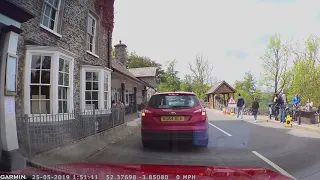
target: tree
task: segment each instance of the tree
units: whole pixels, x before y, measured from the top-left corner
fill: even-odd
[[[319,63],[320,63],[318,56],[319,49],[320,45],[320,40],[317,36],[313,35],[310,35],[307,39],[305,43],[306,44],[308,59],[312,60],[314,64]]]
[[[178,77],[178,72],[175,67],[176,65],[176,60],[171,60],[173,61],[168,62],[168,66],[167,69],[163,75],[163,79],[164,81],[159,84],[158,88],[157,88],[159,92],[170,92],[179,91],[180,89],[180,80]]]
[[[256,79],[255,78],[251,72],[246,72],[244,77],[242,81],[236,81],[234,85],[235,88],[238,93],[240,93],[245,100],[247,106],[250,106],[252,103],[254,97],[260,99],[261,93],[261,91],[257,89],[256,85],[257,83]]]
[[[289,80],[289,76],[286,76],[288,69],[287,65],[290,54],[290,52],[288,46],[282,42],[279,34],[276,34],[269,38],[269,43],[266,50],[264,55],[261,58],[263,62],[264,72],[264,78],[263,80],[265,84],[266,85],[274,89],[274,92],[278,92],[282,90]]]
[[[163,80],[162,75],[164,74],[164,70],[162,69],[162,65],[152,60],[148,57],[142,56],[137,55],[135,52],[131,52],[129,55],[128,62],[127,64],[128,68],[133,68],[150,67],[156,67],[157,69],[156,75],[158,80],[161,81]]]
[[[185,75],[185,76],[184,80],[180,83],[180,90],[182,91],[191,92],[195,91],[193,89],[193,80],[191,76],[189,75]]]
[[[191,72],[191,75],[194,81],[194,83],[193,83],[195,88],[194,90],[197,95],[202,99],[206,97],[206,92],[208,91],[209,87],[212,83],[213,80],[212,75],[213,66],[209,63],[208,59],[205,60],[202,55],[197,55],[195,61],[195,66],[193,66],[190,64],[189,63],[189,68]]]

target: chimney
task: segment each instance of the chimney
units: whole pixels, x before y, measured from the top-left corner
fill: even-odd
[[[126,67],[127,67],[127,59],[128,61],[127,53],[127,49],[126,51],[127,46],[121,42],[121,40],[118,42],[120,43],[114,46],[115,48],[115,57],[117,61],[121,63]]]

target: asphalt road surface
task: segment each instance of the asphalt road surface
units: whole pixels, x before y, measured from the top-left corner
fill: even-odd
[[[93,156],[87,161],[91,162],[131,164],[152,164],[197,165],[220,166],[260,167],[267,168],[297,179],[313,179],[317,180],[320,179],[320,133],[310,132],[305,130],[286,128],[281,124],[263,122],[253,123],[252,120],[238,120],[233,117],[224,115],[214,110],[210,110],[208,114],[210,121],[209,144],[207,148],[198,148],[187,145],[179,144],[168,144],[168,146],[161,146],[151,149],[143,149],[141,142],[140,129],[139,125],[130,135],[119,141],[109,146]]]

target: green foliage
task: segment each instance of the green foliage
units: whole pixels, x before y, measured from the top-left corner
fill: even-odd
[[[319,91],[320,83],[320,66],[315,66],[313,59],[310,59],[306,60],[301,60],[297,62],[293,68],[294,72],[293,81],[292,91],[290,93],[292,97],[297,92],[301,94],[301,98],[303,102],[307,102],[306,101],[309,96],[313,102],[320,102],[320,95]]]
[[[167,69],[165,72],[162,77],[163,77],[163,81],[159,84],[158,88],[157,88],[159,92],[170,92],[179,91],[180,89],[180,80],[178,76],[178,71],[176,71],[176,60],[173,60],[168,63],[168,65]]]
[[[189,92],[193,92],[194,90],[193,84],[192,83],[193,81],[191,76],[190,75],[186,75],[183,81],[181,81],[180,86],[180,90],[182,91]]]
[[[157,69],[157,79],[161,80],[161,81],[163,80],[162,75],[164,74],[164,70],[162,69],[162,65],[152,60],[148,57],[142,56],[137,55],[135,52],[131,52],[129,55],[128,62],[127,64],[128,68],[133,68],[150,67],[156,67]]]
[[[279,34],[274,34],[276,35],[271,36],[269,40],[269,44],[268,44],[264,54],[261,58],[263,62],[264,73],[264,77],[263,81],[267,86],[272,88],[275,91],[273,92],[277,92],[281,91],[288,82],[289,81],[289,77],[287,76],[288,68],[287,63],[290,56],[290,52],[287,44],[284,44],[281,39]]]

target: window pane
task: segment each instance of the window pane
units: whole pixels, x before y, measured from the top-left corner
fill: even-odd
[[[49,114],[50,112],[50,100],[40,100],[40,113],[43,114]]]
[[[31,83],[40,83],[40,70],[32,70],[31,73]]]
[[[49,24],[48,26],[49,22],[49,18],[47,16],[43,15],[43,20],[42,24],[47,27],[49,27]]]
[[[95,109],[96,109],[100,108],[98,106],[98,101],[92,101],[92,105],[93,103],[95,105]]]
[[[51,67],[51,57],[49,56],[43,56],[42,59],[43,57],[42,62],[42,69],[50,69]]]
[[[54,0],[54,3],[53,4],[55,8],[58,8],[59,2],[59,0]]]
[[[93,82],[93,90],[98,90],[99,89],[98,86],[98,82]]]
[[[48,4],[49,2],[51,6],[52,5],[54,4],[54,0],[47,0]]]
[[[62,113],[63,111],[63,105],[62,101],[59,101],[58,105],[58,109],[59,113]]]
[[[53,20],[55,20],[56,14],[56,10],[54,9],[51,10],[51,14],[50,18]]]
[[[69,86],[69,74],[65,73],[64,74],[64,84],[65,86]]]
[[[41,56],[37,55],[34,55],[32,56],[31,69],[40,69],[41,61]]]
[[[30,101],[31,105],[30,110],[32,114],[39,114],[40,113],[39,100],[32,100]]]
[[[50,86],[40,86],[41,98],[39,99],[50,99]]]
[[[64,60],[60,58],[59,59],[59,71],[64,71]]]
[[[44,84],[50,84],[50,71],[44,70],[42,70],[41,73],[41,83]]]
[[[92,45],[93,44],[89,43],[89,51],[93,52],[91,51],[93,51]]]
[[[92,104],[92,102],[90,101],[86,101],[86,104]]]
[[[92,92],[92,100],[98,100],[98,92]]]
[[[98,81],[98,74],[100,73],[96,72],[93,72],[93,81]]]
[[[108,93],[106,91],[104,94],[104,100],[106,100],[107,102],[108,98]]]
[[[46,3],[44,9],[45,7],[44,12],[44,14],[49,17],[50,17],[50,13],[51,7],[48,5]]]
[[[64,62],[64,72],[69,73],[69,62],[70,61],[66,60]]]
[[[108,101],[104,101],[104,105],[105,109],[108,109]]]
[[[90,82],[86,82],[86,90],[92,90],[92,83]]]
[[[59,85],[63,85],[63,73],[59,73],[58,82]]]
[[[88,81],[92,81],[92,72],[86,72],[86,80]]]
[[[85,100],[92,100],[91,97],[91,92],[85,92]]]
[[[39,86],[37,85],[31,85],[30,88],[30,99],[39,99],[39,94],[40,94],[39,90]]]
[[[69,88],[63,87],[58,87],[58,99],[62,99],[67,100],[67,89]]]
[[[50,29],[54,30],[54,20],[50,19],[49,26]]]
[[[58,99],[62,99],[63,89],[62,87],[58,87]]]
[[[68,111],[67,101],[63,101],[63,112],[65,113],[69,112]]]
[[[92,23],[92,19],[89,15],[88,19],[87,32],[87,33],[92,34],[91,29]]]

